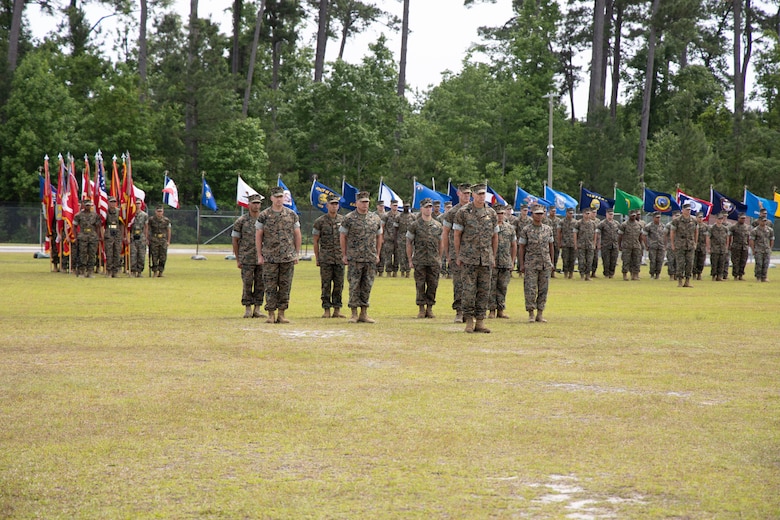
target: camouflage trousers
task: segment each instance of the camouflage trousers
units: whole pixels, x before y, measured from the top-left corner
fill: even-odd
[[[747,262],[748,256],[748,249],[739,247],[740,248],[732,248],[731,251],[732,273],[733,277],[742,276],[745,274],[745,267]]]
[[[614,245],[602,246],[601,255],[603,266],[603,273],[605,277],[614,276],[616,270],[619,253],[617,245],[613,244]]]
[[[495,268],[492,270],[491,281],[490,299],[488,307],[489,311],[502,310],[506,310],[506,297],[511,277],[512,268]]]
[[[595,250],[591,248],[580,248],[577,250],[578,254],[578,270],[581,277],[586,275],[590,275],[593,262],[595,255]]]
[[[599,256],[599,252],[594,250],[593,259],[592,263],[591,264],[591,269],[590,271],[591,275],[595,275],[598,268]]]
[[[450,258],[449,267],[453,285],[453,298],[452,309],[458,312],[462,310],[462,305],[463,283],[462,278],[463,266],[458,266],[456,261]]]
[[[121,238],[117,236],[106,236],[104,240],[104,248],[106,259],[106,273],[109,274],[118,272],[121,265],[121,259],[122,245]],[[106,230],[107,235],[111,230]],[[118,230],[113,230],[116,234]]]
[[[706,250],[700,249],[696,249],[694,256],[693,274],[698,275],[703,272],[706,260]]]
[[[755,276],[758,280],[762,280],[767,278],[769,263],[770,265],[771,252],[768,251],[764,252],[760,251],[758,252],[754,252],[755,268],[754,270]]]
[[[535,310],[543,311],[546,306],[550,274],[550,271],[545,269],[526,269],[525,273],[524,284],[525,307],[528,312]]]
[[[461,305],[464,318],[471,317],[481,320],[485,319],[490,295],[491,273],[492,267],[483,265],[463,264],[460,268],[460,276],[462,283]]]
[[[383,243],[380,255],[381,255],[381,263],[385,272],[389,273],[398,271],[399,265],[398,249],[397,246],[396,241],[389,241]]]
[[[167,241],[163,239],[152,238],[150,245],[150,267],[153,272],[158,272],[162,273],[164,271],[167,258]]]
[[[243,306],[252,305],[262,305],[265,289],[263,277],[263,265],[250,265],[242,264],[241,270],[242,286],[242,295],[241,302]]]
[[[675,252],[676,260],[676,271],[678,279],[681,278],[691,278],[693,273],[693,268],[695,249],[688,249],[676,248]]]
[[[666,254],[665,249],[653,248],[648,250],[649,260],[649,272],[651,276],[658,275],[662,272],[663,265]]]
[[[557,271],[557,265],[560,254],[561,249],[560,248],[556,243],[554,246],[554,254],[552,260],[553,267],[553,271]]]
[[[98,239],[96,235],[90,235],[86,236],[80,236],[76,242],[77,246],[76,248],[72,248],[74,252],[78,254],[78,269],[91,271],[94,270],[98,246]]]
[[[666,253],[667,257],[667,271],[669,276],[676,277],[676,256],[674,252],[669,248]]]
[[[262,274],[266,300],[265,309],[269,311],[284,310],[288,309],[295,264],[294,262],[284,262],[282,263],[267,263],[263,264]]]
[[[132,273],[142,273],[145,268],[145,260],[147,252],[147,247],[143,237],[136,239],[131,239],[130,246],[130,253],[131,259],[130,264]]]
[[[321,292],[322,309],[338,308],[342,308],[342,297],[344,281],[344,264],[328,263],[330,264],[320,264]]]
[[[728,275],[728,253],[722,253],[712,252],[710,256],[711,262],[711,277],[718,277],[727,277]]]
[[[396,253],[396,257],[398,260],[399,269],[403,274],[412,270],[409,267],[409,261],[406,254],[406,242],[404,239],[403,243],[398,246]]]
[[[630,272],[632,274],[639,274],[641,266],[642,256],[642,247],[638,248],[623,248],[622,255],[622,273],[625,274]]]
[[[565,246],[561,248],[562,267],[563,273],[573,273],[574,269],[574,265],[576,257],[576,252],[574,247],[565,247]]]
[[[416,305],[435,305],[436,301],[436,296],[440,273],[440,265],[421,265],[419,266],[414,266],[414,277],[416,289]]]
[[[349,284],[349,299],[348,306],[352,309],[360,307],[369,307],[369,303],[370,295],[374,281],[376,269],[376,265],[372,262],[350,262],[347,269],[347,276]]]

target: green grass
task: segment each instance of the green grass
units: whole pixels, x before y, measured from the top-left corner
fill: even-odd
[[[82,279],[48,272],[47,261],[12,253],[0,255],[0,518],[780,518],[780,355],[779,276],[770,270],[770,283],[699,281],[689,291],[667,280],[617,281],[552,280],[545,324],[525,324],[520,279],[511,282],[507,320],[489,320],[491,335],[467,335],[452,321],[450,280],[441,280],[436,320],[416,320],[413,280],[378,278],[372,296],[372,325],[320,319],[318,272],[311,261],[297,266],[287,326],[242,319],[239,270],[221,254],[211,252],[204,263],[171,254],[164,279]]]

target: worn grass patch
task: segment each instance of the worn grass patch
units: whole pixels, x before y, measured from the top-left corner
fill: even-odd
[[[490,320],[491,335],[467,335],[452,321],[450,280],[441,280],[436,320],[416,320],[413,280],[378,278],[372,297],[373,326],[320,319],[318,272],[310,261],[296,267],[289,326],[242,319],[239,270],[215,253],[205,263],[172,254],[164,279],[81,279],[48,272],[48,265],[25,254],[2,254],[0,268],[0,517],[25,518],[775,518],[780,516],[780,330],[778,283],[700,281],[687,291],[668,281],[553,280],[545,324],[525,324],[520,279],[510,283],[509,320]]]

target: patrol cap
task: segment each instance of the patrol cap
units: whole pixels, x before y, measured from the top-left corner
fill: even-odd
[[[741,212],[738,214],[738,218],[745,218],[746,216],[747,215],[743,212]]]
[[[717,215],[717,218],[721,219],[723,218],[727,218],[728,214],[724,212],[722,212]]]
[[[164,208],[165,207],[161,204],[159,204],[156,206],[156,210],[163,210]]]
[[[357,193],[356,200],[358,202],[366,202],[370,201],[370,196],[368,192],[366,191],[362,191]]]
[[[85,206],[94,206],[94,204],[92,200],[87,199],[83,201],[83,202]]]
[[[398,200],[394,199],[393,198],[390,202],[391,205],[398,205]]]
[[[407,201],[408,202],[404,202],[403,206],[406,208],[410,208],[411,206],[411,204]]]
[[[441,206],[441,201],[437,199],[435,201],[434,199],[432,203],[433,205],[434,206]]]
[[[612,208],[607,208],[605,212],[608,214],[613,213],[614,213],[614,209]]]
[[[271,197],[282,196],[284,195],[284,189],[280,186],[275,186],[270,189],[270,195]]]
[[[137,202],[135,203],[142,203],[143,201],[143,199],[139,197],[136,197],[135,201]]]
[[[384,200],[378,200],[377,202],[377,206],[378,205],[384,206]]]
[[[766,214],[768,209],[763,207],[759,209],[759,214]]]
[[[487,192],[487,188],[486,184],[482,183],[477,183],[479,184],[475,184],[471,187],[472,193],[478,194],[485,193]]]
[[[431,208],[434,204],[432,199],[430,198],[425,198],[421,200],[420,207],[427,207],[431,206]],[[406,203],[405,206],[407,205]]]
[[[661,212],[657,211],[653,212],[652,216],[655,217],[659,217],[661,216]]]
[[[574,213],[574,208],[570,207],[566,208],[566,213]]]
[[[682,207],[683,209],[688,208],[690,209],[691,208],[691,204],[690,201],[685,201],[682,205]]]
[[[248,202],[252,203],[255,202],[262,202],[262,196],[258,194],[253,194],[248,197]]]
[[[444,206],[447,207],[452,207],[452,201],[445,201]]]
[[[769,219],[765,216],[762,216],[757,220],[762,221],[766,221]]]
[[[545,212],[544,206],[538,205],[534,207],[532,211],[535,214],[544,214]]]
[[[340,203],[340,196],[336,195],[330,195],[327,200],[328,203]]]
[[[108,198],[108,202],[117,202],[117,201],[116,197],[112,196],[111,196]]]
[[[499,204],[493,207],[494,211],[498,214],[504,214],[506,210],[506,206],[501,204]]]
[[[471,193],[472,191],[472,187],[470,184],[466,183],[462,183],[458,185],[458,190],[463,193]]]

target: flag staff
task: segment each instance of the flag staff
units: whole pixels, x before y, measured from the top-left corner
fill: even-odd
[[[190,258],[196,260],[205,260],[205,258],[199,254],[199,246],[201,238],[201,215],[202,203],[204,195],[204,191],[205,171],[202,171],[201,174],[202,179],[201,188],[201,195],[199,203],[196,207],[196,251],[195,255]]]

